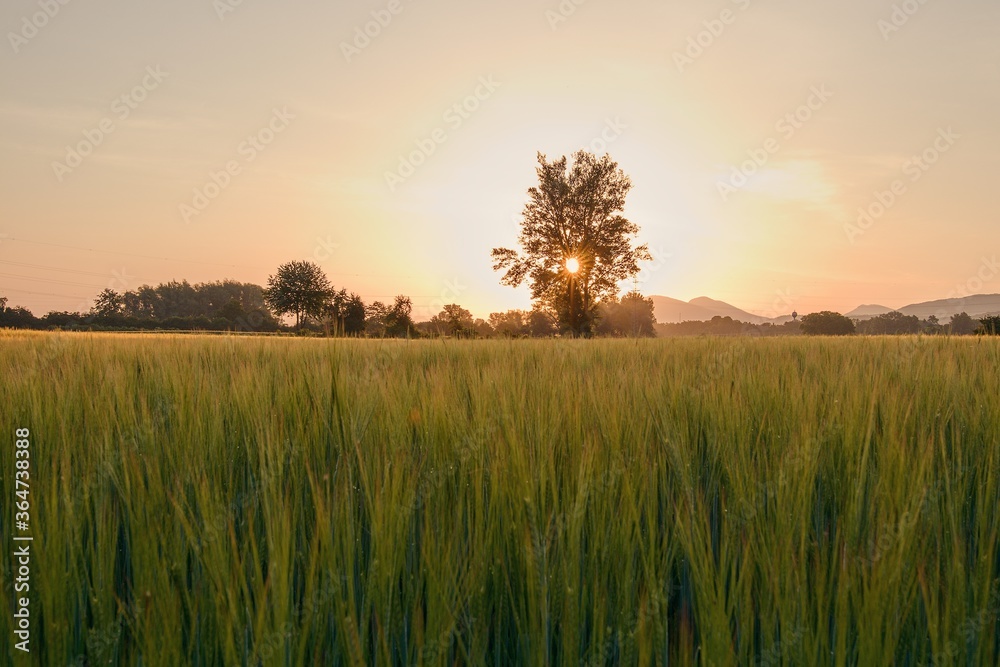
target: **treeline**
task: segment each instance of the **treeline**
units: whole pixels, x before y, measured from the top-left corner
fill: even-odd
[[[798,335],[802,334],[800,321],[791,321],[781,324],[764,323],[759,325],[735,320],[728,316],[715,316],[709,321],[688,321],[677,323],[663,323],[655,325],[658,335],[669,337],[700,336],[704,335],[719,336],[781,336]]]
[[[120,292],[106,288],[95,299],[89,313],[52,311],[39,318],[22,306],[8,307],[6,298],[0,296],[0,328],[112,331],[170,330],[262,333],[289,332],[311,335],[386,338],[450,337],[459,338],[543,338],[561,335],[558,313],[542,308],[491,313],[487,319],[477,318],[458,304],[448,304],[426,322],[413,322],[411,298],[400,295],[391,303],[375,301],[367,305],[357,293],[334,289],[319,267],[309,262],[290,262],[269,279],[268,287],[228,280],[195,284],[174,281]],[[607,337],[695,336],[884,335],[971,335],[1000,333],[1000,316],[975,319],[964,313],[955,315],[945,324],[933,315],[925,319],[893,312],[858,321],[835,312],[823,311],[781,324],[753,324],[718,316],[708,321],[691,321],[673,324],[656,324],[652,300],[632,291],[621,298],[608,298],[596,304],[588,317],[593,323],[592,335]],[[294,314],[295,324],[286,324],[281,317]]]
[[[261,332],[277,332],[283,327],[267,307],[263,295],[263,288],[255,284],[227,280],[192,285],[186,281],[173,281],[153,287],[147,285],[123,292],[105,288],[96,298],[88,313],[52,311],[38,318],[24,307],[7,307],[7,299],[0,296],[0,327],[39,329],[133,330],[203,330],[214,331],[243,330]]]
[[[417,324],[416,328],[420,335],[431,337],[441,336],[475,338],[545,338],[560,334],[557,317],[552,313],[542,309],[524,310],[511,310],[490,314],[489,319],[474,318],[469,311],[456,304],[449,304],[429,321]],[[656,329],[653,301],[635,292],[630,292],[620,299],[610,299],[596,305],[594,335],[602,337],[656,337]]]
[[[835,312],[823,311],[803,316],[802,321],[802,333],[809,335],[952,335],[958,336],[975,335],[996,335],[1000,328],[1000,316],[988,316],[976,319],[964,312],[953,315],[946,324],[933,315],[925,319],[895,311],[863,320],[855,320]]]
[[[557,316],[542,309],[498,311],[484,320],[457,304],[447,304],[427,322],[413,322],[411,298],[400,295],[391,303],[376,301],[366,304],[360,296],[345,289],[335,290],[319,276],[311,275],[308,279],[321,281],[281,283],[273,279],[268,287],[229,280],[196,284],[174,281],[120,292],[110,289],[102,290],[87,313],[54,311],[38,317],[22,306],[7,307],[7,299],[0,296],[0,328],[112,331],[197,331],[263,333],[281,332],[311,335],[384,338],[452,337],[461,338],[540,338],[558,335]],[[598,304],[595,333],[601,336],[655,336],[652,301],[632,292],[621,299]],[[280,316],[295,313],[295,324],[285,324]]]
[[[995,335],[1000,329],[1000,316],[986,317],[976,319],[963,312],[952,316],[947,323],[942,323],[935,315],[924,319],[894,311],[863,320],[856,320],[835,312],[823,311],[804,316],[800,321],[789,321],[782,324],[765,323],[753,324],[718,316],[708,321],[691,321],[669,324],[656,324],[656,330],[659,336],[698,336],[702,335],[725,336],[849,335],[953,335],[957,336],[990,334]]]

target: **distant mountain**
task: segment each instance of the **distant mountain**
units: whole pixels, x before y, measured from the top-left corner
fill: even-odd
[[[896,309],[876,304],[862,305],[845,314],[850,318],[864,320],[897,310],[906,315],[914,315],[923,320],[933,315],[943,322],[958,313],[965,312],[974,318],[1000,314],[1000,294],[982,294],[957,298],[943,299],[912,304]],[[773,318],[767,318],[750,313],[725,302],[705,297],[698,297],[688,302],[664,296],[650,296],[654,304],[654,313],[658,323],[672,324],[687,321],[707,321],[717,316],[754,324],[770,323],[781,324],[792,319],[790,315]]]
[[[735,320],[756,324],[768,322],[781,322],[789,320],[791,316],[771,319],[755,315],[724,302],[704,297],[699,297],[687,302],[663,296],[652,296],[656,321],[662,323],[678,323],[686,321],[707,321],[717,316],[722,317],[730,317]]]
[[[891,312],[893,312],[893,309],[880,305],[862,305],[845,314],[847,317],[857,319],[868,319],[873,317]]]
[[[1000,294],[990,294],[986,295],[973,295],[962,298],[943,299],[908,305],[898,310],[906,315],[915,315],[923,319],[933,315],[941,319],[949,318],[954,314],[965,312],[973,317],[978,317],[1000,313]]]
[[[713,316],[730,317],[735,320],[754,323],[760,323],[754,320],[766,321],[764,318],[750,313],[724,302],[706,297],[697,297],[688,303],[705,309],[713,314]]]
[[[985,294],[930,301],[912,304],[896,309],[904,315],[913,315],[925,320],[932,315],[936,316],[939,320],[946,321],[953,315],[964,312],[975,318],[1000,313],[1000,294]],[[863,305],[849,312],[847,316],[856,319],[869,319],[878,315],[894,311],[881,305]]]

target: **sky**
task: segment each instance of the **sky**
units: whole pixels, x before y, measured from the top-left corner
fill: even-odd
[[[445,303],[459,303],[477,315],[530,305],[528,288],[502,287],[488,257],[492,247],[516,245],[519,216],[535,177],[537,153],[554,158],[583,149],[609,154],[634,181],[625,212],[655,257],[636,279],[642,293],[685,299],[706,295],[767,316],[828,309],[846,312],[862,303],[894,306],[957,295],[1000,292],[1000,231],[995,180],[1000,171],[1000,4],[993,0],[846,0],[832,4],[791,0],[555,0],[487,2],[448,0],[173,0],[7,0],[0,11],[0,294],[37,312],[84,309],[105,286],[120,290],[172,280],[265,282],[282,262],[307,258],[322,266],[335,285],[358,293],[368,302],[409,294],[416,319],[426,319]]]

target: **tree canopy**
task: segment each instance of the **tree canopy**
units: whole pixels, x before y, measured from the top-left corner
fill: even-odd
[[[310,317],[321,318],[334,292],[329,280],[321,268],[315,263],[308,261],[291,261],[280,266],[276,274],[269,277],[268,286],[264,293],[264,297],[272,311],[279,315],[295,314],[297,328],[301,327],[303,318]]]
[[[808,314],[802,318],[801,330],[806,335],[824,335],[828,336],[851,335],[855,333],[855,324],[851,319],[839,313],[828,311]]]
[[[921,331],[921,320],[916,316],[908,316],[896,311],[878,315],[867,320],[860,321],[857,325],[858,334],[869,335],[896,335],[915,334]]]
[[[523,212],[519,240],[520,250],[496,247],[491,253],[496,271],[505,271],[500,283],[516,287],[526,281],[530,282],[532,300],[554,312],[561,328],[576,335],[590,333],[596,317],[596,305],[600,300],[617,298],[620,282],[639,273],[638,262],[652,258],[646,245],[632,247],[632,241],[640,228],[622,215],[626,197],[632,186],[630,179],[608,155],[598,158],[590,152],[580,151],[573,155],[572,167],[565,156],[549,162],[544,154],[538,153],[538,185],[528,190],[529,200]]]

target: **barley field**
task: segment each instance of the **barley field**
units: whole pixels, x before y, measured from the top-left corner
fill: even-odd
[[[3,576],[0,642],[11,662],[58,665],[997,665],[1000,657],[1000,342],[984,338],[716,339],[549,341],[393,341],[0,332],[0,432],[0,534]],[[13,545],[15,434],[16,428],[30,429],[32,654],[24,659],[14,649]]]

